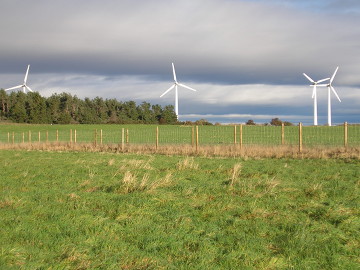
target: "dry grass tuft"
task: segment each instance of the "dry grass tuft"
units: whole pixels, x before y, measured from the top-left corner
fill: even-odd
[[[231,189],[236,183],[237,181],[238,183],[238,178],[241,172],[242,166],[242,164],[240,163],[236,163],[238,164],[235,164],[231,171],[231,178],[230,185]]]
[[[192,157],[187,157],[183,160],[178,162],[177,167],[178,170],[184,170],[191,169],[195,169],[195,170],[199,168],[199,164],[195,163],[194,158]]]
[[[321,183],[317,183],[312,185],[311,185],[304,190],[305,195],[312,198],[315,197],[317,197],[321,196],[322,190],[322,185]]]
[[[153,191],[158,188],[161,187],[166,187],[172,184],[172,173],[170,172],[168,173],[167,173],[165,177],[153,182],[149,187],[149,191]]]
[[[108,166],[110,166],[114,165],[115,161],[116,160],[112,158],[112,160],[111,158],[108,162]]]
[[[136,190],[137,188],[137,182],[136,175],[132,174],[130,171],[126,171],[124,175],[123,180],[122,180],[125,193],[130,193]]]

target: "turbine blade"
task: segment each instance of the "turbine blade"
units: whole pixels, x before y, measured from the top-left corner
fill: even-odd
[[[33,90],[29,87],[26,85],[24,86],[31,92],[33,92]]]
[[[175,87],[176,84],[173,85],[163,93],[160,97],[164,96],[166,94]]]
[[[330,83],[332,83],[332,81],[333,81],[335,76],[337,72],[339,67],[337,67],[330,80]]]
[[[5,89],[5,91],[16,89],[18,89],[24,86],[22,85],[17,85],[19,86],[15,86],[10,88]]]
[[[176,82],[177,82],[176,74],[174,65],[172,62],[173,75],[175,83]]]
[[[312,99],[313,97],[313,100],[316,94],[316,83],[313,87]]]
[[[26,84],[28,76],[30,65],[28,65],[24,80],[24,84]]]
[[[330,87],[331,89],[339,101],[340,103],[341,101],[341,100],[338,95],[334,88],[331,86]]]
[[[315,81],[306,74],[304,72],[303,74],[310,82],[315,83]]]
[[[329,80],[331,78],[324,78],[326,79],[322,79],[318,81],[316,82],[319,83]]]
[[[183,84],[179,83],[178,85],[188,89],[196,92],[197,90],[194,89]]]

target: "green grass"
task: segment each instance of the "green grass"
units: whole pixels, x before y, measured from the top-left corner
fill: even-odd
[[[122,138],[122,129],[128,130],[128,139],[129,143],[138,144],[155,144],[156,140],[156,125],[32,125],[18,124],[8,125],[2,124],[0,127],[0,142],[5,143],[12,142],[12,135],[14,132],[14,142],[18,143],[22,142],[24,137],[24,142],[29,142],[29,130],[31,133],[31,142],[35,142],[39,141],[39,131],[40,133],[40,141],[45,142],[47,135],[49,141],[56,142],[56,133],[58,130],[58,140],[61,142],[70,142],[70,130],[72,130],[72,137],[74,141],[75,129],[77,133],[77,141],[87,143],[95,141],[95,132],[97,129],[97,142],[100,143],[100,130],[102,130],[103,136],[103,143],[120,143]],[[303,128],[303,142],[304,146],[344,146],[344,126],[338,126],[329,127],[323,126],[307,126]],[[243,145],[261,145],[266,146],[281,145],[282,141],[281,134],[281,127],[275,126],[243,126]],[[212,145],[233,144],[235,135],[233,126],[199,126],[199,143],[202,145]],[[159,125],[159,144],[190,144],[194,143],[195,137],[194,127],[188,126]],[[295,126],[285,127],[284,134],[284,145],[298,145],[299,141],[299,134],[298,127]],[[348,130],[348,145],[352,147],[360,146],[360,125],[349,125]],[[237,143],[239,143],[240,138],[240,129],[237,125],[236,138]]]
[[[358,269],[360,262],[360,219],[359,212],[360,160],[342,159],[328,159],[255,159],[211,158],[100,153],[20,151],[0,150],[0,243],[0,269],[218,269]]]

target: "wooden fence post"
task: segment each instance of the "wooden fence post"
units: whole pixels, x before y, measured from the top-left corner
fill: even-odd
[[[31,135],[31,131],[29,129],[28,136],[28,140],[30,144],[32,141]]]
[[[196,125],[196,153],[198,153],[199,139],[198,125],[197,127]]]
[[[75,128],[74,133],[74,143],[77,143],[77,131]]]
[[[284,123],[282,123],[281,130],[281,144],[284,145],[285,143],[285,132],[284,131],[285,127]]]
[[[94,134],[94,144],[96,148],[97,145],[97,129],[95,129]]]
[[[242,149],[243,145],[243,124],[240,124],[240,128],[239,139],[240,149]]]
[[[237,142],[236,137],[237,137],[236,130],[236,125],[234,125],[234,144],[236,145]]]
[[[346,148],[348,145],[348,124],[346,121],[344,124],[344,147]]]
[[[194,146],[195,140],[195,130],[194,126],[192,126],[191,131],[191,142],[192,148]]]
[[[25,143],[25,132],[22,132],[22,143]]]
[[[70,142],[71,144],[73,140],[72,137],[72,129],[70,129]]]
[[[124,128],[122,128],[122,132],[121,143],[121,150],[124,151],[124,138],[125,132]]]
[[[48,140],[48,129],[46,132],[46,143],[50,142]]]
[[[303,145],[302,136],[302,124],[300,121],[299,126],[299,151],[301,154],[303,146],[302,143]]]
[[[8,143],[10,143],[10,132],[8,132]]]
[[[126,144],[130,143],[129,142],[129,131],[130,130],[126,129]]]
[[[40,144],[41,140],[41,132],[39,130],[38,135],[38,141]]]
[[[159,128],[157,125],[156,130],[156,151],[158,149],[159,141]]]
[[[104,144],[103,143],[103,131],[101,128],[100,133],[100,145]]]
[[[12,144],[16,143],[15,142],[15,134],[16,133],[12,132]]]
[[[56,131],[56,142],[60,141],[59,140],[59,133],[57,129]]]

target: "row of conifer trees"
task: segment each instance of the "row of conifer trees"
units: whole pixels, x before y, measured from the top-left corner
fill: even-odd
[[[2,88],[0,91],[0,114],[1,120],[8,120],[19,123],[46,124],[44,123],[55,124],[68,124],[72,123],[87,124],[100,124],[104,123],[125,124],[137,123],[146,124],[177,124],[177,118],[172,105],[162,106],[157,104],[155,105],[145,102],[138,104],[133,101],[119,101],[116,99],[105,99],[98,97],[91,99],[89,98],[81,99],[68,93],[53,94],[49,97],[43,97],[37,92],[24,93],[20,91],[7,93]]]

